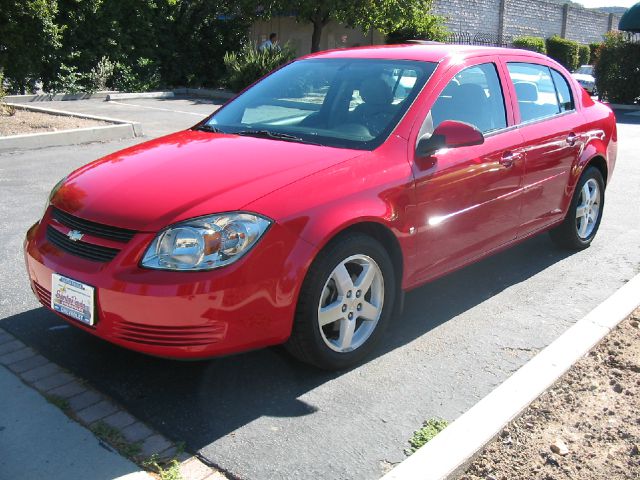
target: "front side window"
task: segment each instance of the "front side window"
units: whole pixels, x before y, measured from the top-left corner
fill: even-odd
[[[496,68],[493,62],[469,67],[456,74],[439,95],[431,110],[429,119],[433,122],[432,130],[445,120],[452,120],[464,122],[474,126],[484,133],[506,128],[506,115],[502,90]]]
[[[261,81],[218,111],[208,120],[207,125],[225,133],[262,136],[331,146],[371,150],[381,144],[393,130],[435,69],[436,63],[415,61],[372,59],[308,59],[294,62]]]
[[[552,78],[552,70],[548,67],[543,65],[524,63],[507,63],[508,69],[512,81],[514,85],[522,123],[552,116],[573,108],[570,91],[563,78],[560,83],[558,92]],[[562,91],[562,82],[564,82],[566,89]]]

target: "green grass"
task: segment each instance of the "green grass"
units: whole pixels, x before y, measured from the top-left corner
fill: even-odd
[[[423,425],[419,430],[415,431],[412,437],[409,441],[410,448],[407,454],[411,454],[431,440],[449,424],[446,420],[435,418],[431,418],[423,423]]]
[[[45,399],[50,403],[54,405],[65,412],[69,411],[69,402],[65,399],[57,395],[45,394]]]
[[[157,455],[154,455],[147,460],[143,462],[143,466],[159,475],[161,480],[183,480],[180,470],[180,464],[176,459],[166,462],[159,462]]]
[[[101,439],[105,441],[118,450],[119,453],[130,459],[135,460],[140,453],[141,449],[141,442],[136,442],[132,443],[127,441],[119,430],[112,427],[101,421],[99,421],[90,427],[94,434]]]

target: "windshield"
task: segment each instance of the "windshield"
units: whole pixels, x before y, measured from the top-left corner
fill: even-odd
[[[579,74],[592,75],[593,71],[593,67],[591,66],[581,66],[575,73]]]
[[[294,141],[339,147],[371,150],[380,145],[388,136],[401,119],[436,67],[436,63],[398,60],[360,59],[311,59],[293,62],[258,83],[218,111],[206,123],[205,128],[222,132],[256,136],[277,140]]]

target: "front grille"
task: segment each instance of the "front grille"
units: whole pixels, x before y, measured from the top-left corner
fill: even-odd
[[[125,243],[129,241],[136,233],[136,231],[101,224],[76,217],[65,212],[53,206],[52,211],[52,217],[62,224],[71,229],[78,230],[83,233],[98,237]]]
[[[35,288],[35,292],[38,298],[43,305],[50,308],[51,306],[51,292],[36,282],[32,282]]]
[[[118,254],[119,250],[80,241],[73,241],[64,234],[58,231],[51,226],[47,226],[46,234],[48,241],[62,250],[80,257],[94,261],[107,262],[113,259]]]
[[[158,326],[146,325],[124,321],[116,321],[113,325],[114,336],[120,339],[136,343],[161,346],[203,346],[221,341],[226,333],[226,324],[221,324],[190,326]]]

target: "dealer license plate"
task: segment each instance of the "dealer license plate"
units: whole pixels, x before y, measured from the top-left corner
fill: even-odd
[[[75,319],[88,325],[93,325],[95,321],[94,316],[94,301],[95,291],[94,287],[85,284],[58,274],[53,273],[52,275],[51,308],[55,311]]]

